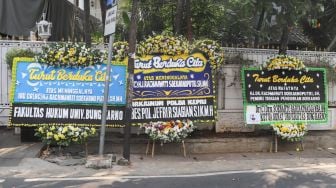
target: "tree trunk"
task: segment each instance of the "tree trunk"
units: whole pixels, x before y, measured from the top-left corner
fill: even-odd
[[[192,41],[192,37],[193,39],[192,32],[192,27],[191,12],[191,4],[190,0],[186,0],[186,12],[187,28],[187,38],[190,44]]]
[[[254,44],[254,47],[257,48],[259,44],[260,33],[262,26],[262,24],[264,20],[266,10],[264,6],[263,7],[259,17],[258,23],[256,29]]]
[[[101,14],[102,24],[105,25],[106,11],[106,0],[100,0],[100,4]]]
[[[131,120],[131,113],[133,93],[133,84],[134,66],[134,62],[136,46],[136,41],[138,10],[138,0],[133,0],[132,4],[131,19],[129,35],[129,54],[132,54],[129,56],[128,63],[128,71],[127,84],[128,88],[127,93],[126,116],[126,125],[124,128],[124,142],[123,157],[128,160],[130,161],[130,142]]]
[[[289,40],[290,29],[294,24],[291,19],[290,16],[290,12],[288,10],[284,9],[282,10],[286,12],[285,14],[286,22],[283,26],[282,29],[282,34],[280,42],[279,53],[279,55],[286,55],[287,53],[288,44]]]
[[[280,41],[279,54],[282,55],[286,55],[287,53],[287,49],[289,37],[289,28],[288,24],[286,24],[283,26],[281,39]]]
[[[138,0],[133,0],[132,5],[131,16],[131,20],[129,34],[129,53],[135,53],[136,47],[136,36],[137,30],[138,12]],[[129,61],[133,61],[131,62],[128,63],[132,63],[128,65],[129,73],[133,73],[134,66],[133,62],[134,61],[134,57],[133,58],[129,58]]]
[[[90,0],[84,0],[84,25],[83,23],[84,29],[84,39],[87,46],[91,46],[91,39],[90,22]]]
[[[178,0],[177,3],[176,13],[175,22],[175,33],[179,35],[182,34],[182,28],[183,12],[183,0]]]
[[[331,51],[332,47],[335,45],[336,41],[336,34],[331,42],[328,46],[326,50],[329,51]]]

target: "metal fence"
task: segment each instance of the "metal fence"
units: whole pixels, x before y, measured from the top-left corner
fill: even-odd
[[[227,60],[234,59],[236,59],[233,57],[240,57],[244,60],[248,60],[252,61],[256,64],[262,64],[268,59],[277,55],[279,50],[275,49],[267,49],[245,48],[237,48],[225,47],[223,48],[225,56]],[[336,66],[336,52],[313,51],[304,51],[292,50],[288,50],[287,53],[288,55],[297,57],[305,62],[314,62],[312,63],[326,62],[330,63],[335,66]],[[229,63],[231,62],[227,62],[225,63]]]
[[[0,81],[1,85],[0,90],[0,126],[6,125],[8,124],[9,108],[10,85],[11,81],[11,70],[8,66],[5,59],[6,59],[6,54],[9,50],[17,48],[30,49],[33,51],[37,52],[41,50],[43,45],[45,45],[45,43],[41,42],[19,41],[15,41],[1,40],[0,43]]]
[[[5,106],[9,104],[9,93],[11,77],[10,70],[5,60],[6,58],[6,54],[9,50],[17,48],[30,49],[33,51],[37,52],[41,50],[42,46],[46,44],[42,42],[37,42],[17,41],[0,41],[0,69],[1,75],[0,100],[0,105],[5,105]]]
[[[1,85],[0,90],[0,126],[8,124],[9,106],[10,87],[11,79],[11,75],[10,70],[5,61],[5,57],[7,52],[12,49],[15,48],[31,49],[33,51],[37,52],[41,51],[42,47],[48,43],[37,41],[18,41],[0,40],[0,81]],[[236,64],[242,63],[238,61],[246,61],[256,65],[261,64],[271,57],[276,56],[279,50],[273,49],[264,49],[246,48],[224,47],[225,61],[229,64]],[[307,51],[288,50],[288,55],[296,56],[304,61],[315,62],[328,62],[336,66],[336,52]],[[241,93],[239,96],[239,84],[237,84],[238,91],[237,89],[232,96],[226,95],[224,91],[220,92],[219,96],[222,100],[223,105],[219,105],[223,110],[225,101],[236,100],[237,102],[241,100]],[[333,102],[336,102],[336,87],[333,85],[329,87],[329,96],[331,95],[332,99],[328,98]],[[232,78],[227,78],[231,76],[227,74],[221,76],[227,80],[229,79],[233,79],[238,75],[231,74]],[[106,48],[106,45],[93,45],[94,47],[99,49]],[[231,70],[223,70],[222,74]],[[226,89],[222,87],[218,87],[221,88]]]

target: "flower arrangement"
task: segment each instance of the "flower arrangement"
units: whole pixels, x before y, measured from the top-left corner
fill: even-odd
[[[173,37],[165,34],[159,35],[152,36],[138,44],[136,54],[140,56],[159,54],[164,55],[172,55],[188,54],[192,50],[197,49],[202,51],[209,57],[212,69],[218,69],[224,61],[224,54],[223,54],[219,44],[215,41],[211,40],[204,40],[198,41],[193,45],[189,45],[188,41],[182,36],[177,37]]]
[[[160,122],[154,122],[146,123],[141,126],[145,131],[145,133],[149,135],[149,137],[153,140],[159,140],[164,143],[171,142],[179,142],[186,138],[190,133],[194,131],[196,127],[193,125],[192,121],[188,120],[183,121],[177,120],[175,121],[164,122],[158,121]]]
[[[266,61],[266,65],[263,67],[269,70],[281,69],[296,70],[301,70],[305,68],[304,62],[295,57],[284,55],[279,55]]]
[[[41,63],[45,63],[52,66],[62,66],[66,67],[71,66],[69,67],[76,66],[87,66],[96,64],[101,63],[106,59],[106,55],[98,50],[92,50],[91,48],[87,48],[84,44],[70,43],[59,43],[55,44],[52,44],[46,47],[43,47],[42,52],[36,56],[36,61]]]
[[[140,56],[149,55],[159,54],[166,55],[172,55],[188,54],[189,52],[189,44],[187,40],[183,37],[181,36],[177,37],[173,37],[166,35],[155,35],[157,36],[152,36],[141,42],[137,45],[137,49],[136,54]]]
[[[202,41],[197,41],[194,46],[194,48],[198,49],[206,53],[210,60],[211,66],[213,70],[217,69],[223,64],[224,60],[224,54],[223,54],[220,46],[216,41],[210,40],[200,40]]]
[[[72,143],[83,143],[87,141],[88,137],[96,136],[97,132],[95,128],[83,127],[66,126],[52,125],[53,126],[47,125],[43,125],[35,129],[36,133],[34,135],[40,137],[42,141],[48,145],[55,144],[59,146],[68,146]]]
[[[281,137],[283,139],[290,141],[299,141],[303,139],[303,137],[307,132],[308,131],[306,125],[302,123],[291,123],[287,122],[285,123],[279,123],[271,124],[272,127],[276,134],[277,135]]]
[[[124,41],[119,41],[114,43],[113,44],[113,54],[112,52],[113,56],[112,59],[118,61],[122,61],[128,56],[128,52],[129,48],[128,42]]]

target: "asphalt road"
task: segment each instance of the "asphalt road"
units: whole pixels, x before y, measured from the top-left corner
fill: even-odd
[[[308,169],[298,169],[278,170],[270,169],[254,171],[242,171],[220,172],[206,174],[184,175],[169,176],[149,177],[136,176],[106,177],[94,177],[72,178],[39,178],[35,179],[11,178],[0,179],[0,187],[8,188],[41,187],[52,187],[56,188],[63,187],[97,187],[106,188],[110,187],[117,188],[134,188],[138,187],[147,188],[171,188],[175,187],[192,188],[215,188],[226,187],[224,188],[237,187],[241,188],[244,187],[266,188],[270,187],[283,188],[289,187],[294,188],[317,188],[336,187],[336,168],[322,167],[324,168]]]

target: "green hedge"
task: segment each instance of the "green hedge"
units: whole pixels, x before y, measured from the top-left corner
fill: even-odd
[[[13,48],[14,49],[10,49],[6,54],[6,57],[5,58],[6,62],[8,65],[10,69],[12,69],[13,63],[13,59],[16,57],[35,57],[36,53],[29,49],[25,49]]]

